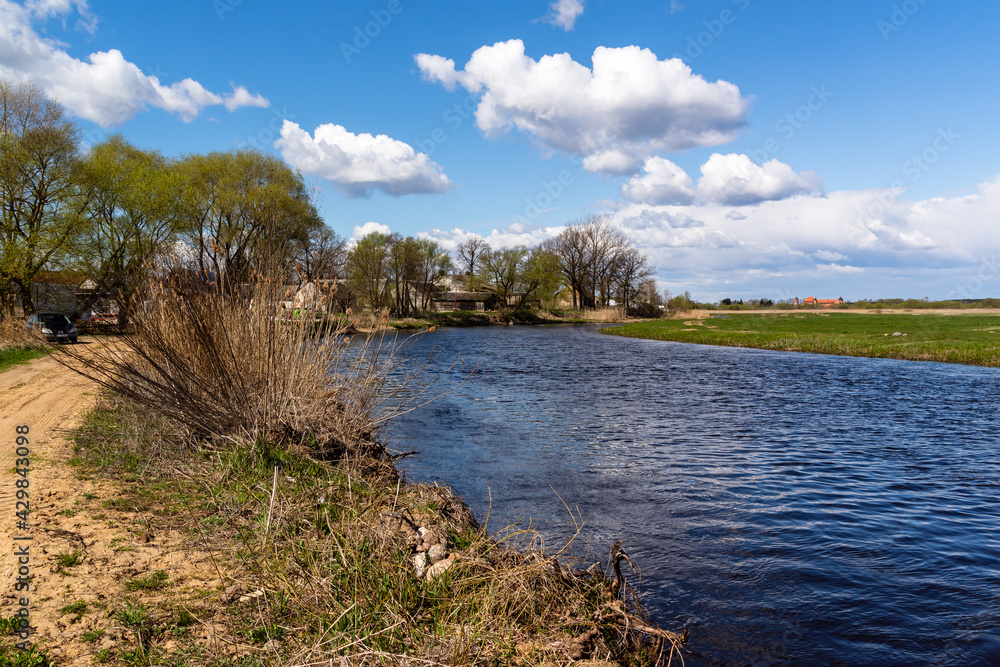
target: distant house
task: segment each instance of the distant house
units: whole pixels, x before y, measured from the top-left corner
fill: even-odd
[[[840,305],[844,303],[843,298],[833,299],[817,299],[816,297],[810,296],[803,300],[802,304],[808,306],[813,306],[832,307],[836,305]]]
[[[487,303],[493,295],[488,292],[472,292],[453,291],[441,293],[432,300],[433,309],[439,312],[455,311],[459,310],[474,311],[485,311],[487,308]]]
[[[65,271],[39,271],[30,286],[31,294],[31,299],[36,312],[51,311],[61,312],[73,318],[79,317],[80,309],[77,297],[78,286],[86,280],[86,276],[75,272]]]

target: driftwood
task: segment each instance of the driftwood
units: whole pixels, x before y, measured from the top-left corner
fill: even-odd
[[[609,561],[615,578],[610,587],[615,600],[606,606],[607,613],[601,614],[597,619],[599,623],[613,623],[620,626],[625,636],[632,635],[636,641],[640,641],[643,635],[648,636],[656,642],[658,655],[655,664],[660,664],[666,643],[670,644],[667,665],[671,664],[675,651],[683,663],[681,649],[689,640],[689,631],[686,627],[680,634],[665,630],[645,620],[645,611],[642,606],[637,593],[628,583],[621,569],[621,561],[627,562],[634,573],[641,574],[632,562],[619,541],[615,542],[611,550]],[[626,590],[630,593],[636,610],[635,614],[628,610],[624,594]]]

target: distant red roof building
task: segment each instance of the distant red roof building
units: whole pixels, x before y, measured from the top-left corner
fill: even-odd
[[[833,299],[818,299],[815,297],[810,296],[803,300],[803,305],[818,305],[826,307],[843,304],[844,302],[843,298]]]

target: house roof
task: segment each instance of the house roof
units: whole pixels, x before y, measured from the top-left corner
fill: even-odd
[[[32,282],[42,284],[75,285],[79,285],[87,280],[88,276],[82,272],[74,271],[67,271],[39,271],[35,276]]]
[[[445,292],[433,300],[438,301],[452,301],[456,300],[463,301],[483,301],[489,298],[491,294],[488,292]]]

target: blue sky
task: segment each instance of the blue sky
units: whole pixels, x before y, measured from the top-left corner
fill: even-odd
[[[569,0],[452,2],[444,0],[266,3],[255,0],[209,0],[142,3],[93,0],[0,0],[0,77],[34,80],[78,116],[88,142],[118,131],[136,145],[172,155],[253,146],[281,156],[316,186],[326,222],[346,238],[376,229],[432,237],[450,248],[474,233],[497,245],[537,242],[558,233],[568,221],[593,213],[605,213],[650,257],[662,287],[708,300],[730,297],[1000,297],[1000,167],[997,131],[1000,5],[982,0],[950,4],[939,0],[808,2],[745,0],[626,2]]]

